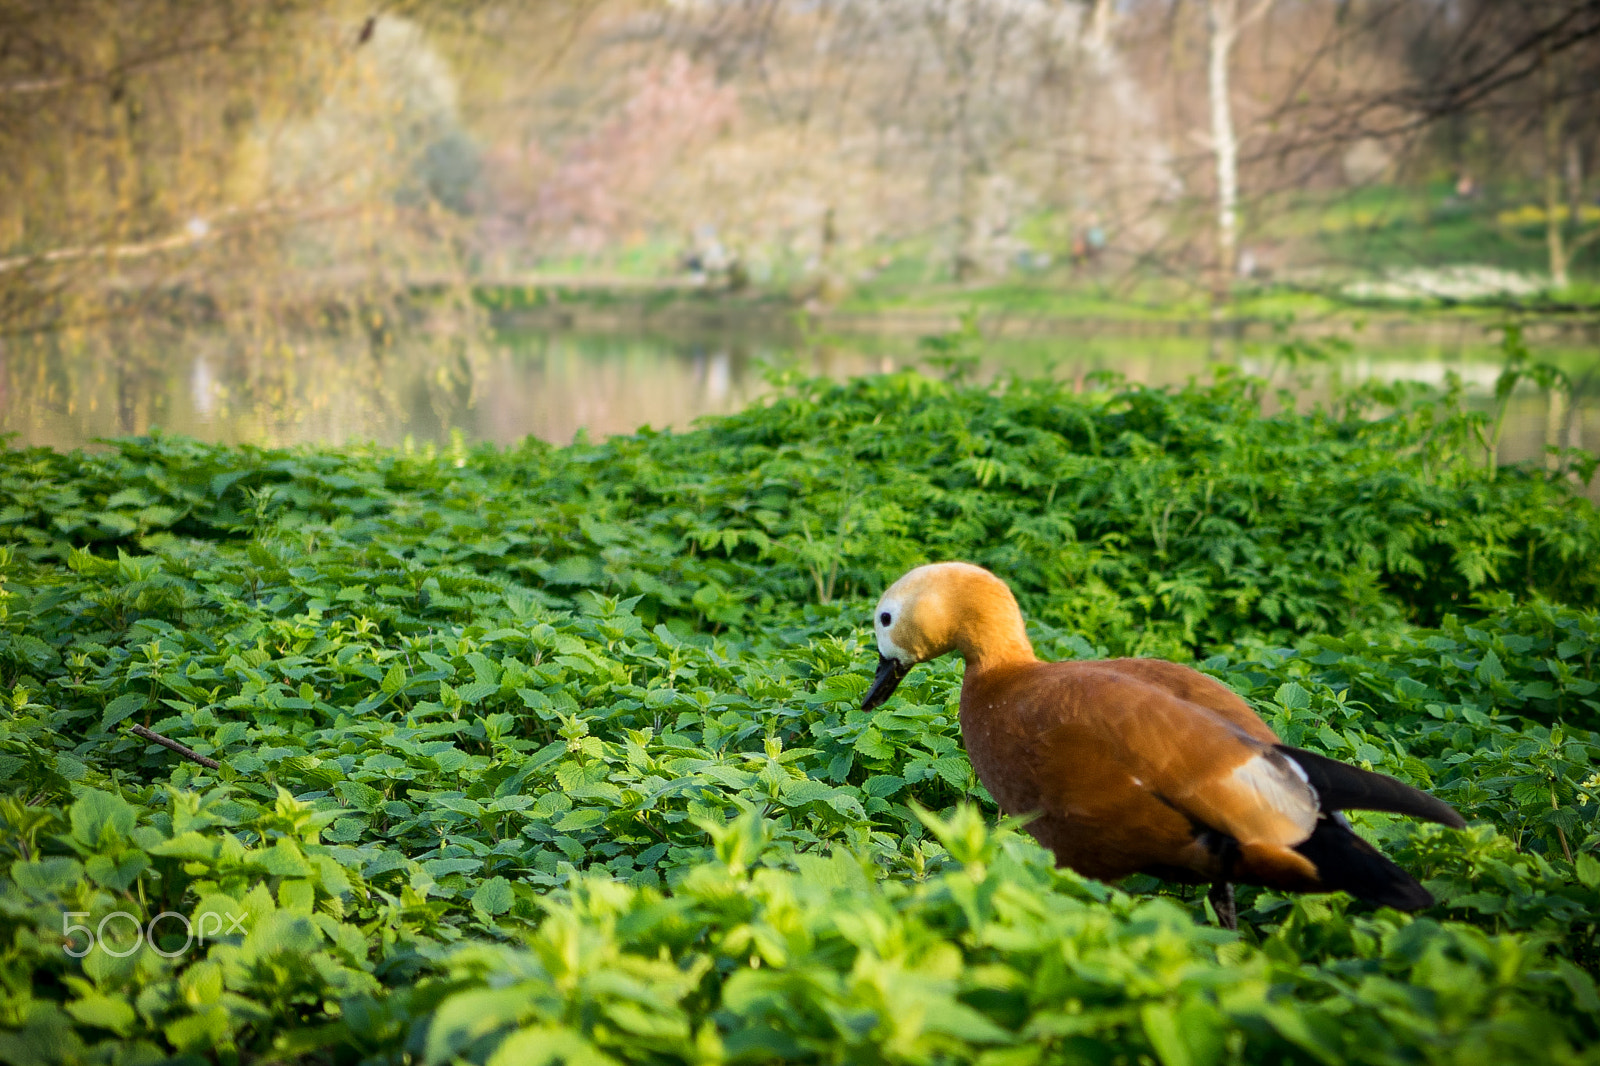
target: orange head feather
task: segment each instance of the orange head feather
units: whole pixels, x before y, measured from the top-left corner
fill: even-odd
[[[1021,611],[1007,584],[982,567],[960,562],[921,565],[901,577],[882,595],[872,618],[881,656],[878,674],[862,706],[868,710],[884,701],[912,666],[955,650],[961,653],[969,670],[980,671],[1001,663],[1034,660],[1033,648],[1027,637]]]

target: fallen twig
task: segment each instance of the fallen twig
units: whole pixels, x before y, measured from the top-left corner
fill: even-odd
[[[220,763],[195,751],[179,742],[155,732],[142,725],[130,725],[130,731],[140,737],[166,747],[184,757],[209,769],[220,769]]]

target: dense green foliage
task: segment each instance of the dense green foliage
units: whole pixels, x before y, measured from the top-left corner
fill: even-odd
[[[1521,469],[1486,470],[1469,448],[1473,421],[1439,396],[1378,390],[1352,395],[1337,411],[1261,419],[1254,384],[1073,394],[1047,384],[967,388],[903,374],[838,385],[796,382],[787,399],[684,433],[506,453],[231,450],[161,437],[120,442],[109,453],[0,456],[0,1060],[146,1062],[174,1053],[223,1062],[1596,1062],[1600,1001],[1600,516],[1561,484]],[[1414,918],[1345,898],[1243,895],[1241,934],[1212,929],[1194,893],[1138,878],[1114,889],[1052,869],[1041,849],[1010,830],[972,777],[954,717],[960,663],[921,667],[885,709],[857,710],[874,656],[864,624],[871,598],[907,565],[963,556],[993,567],[1018,589],[1041,655],[1157,653],[1201,664],[1252,700],[1286,740],[1406,778],[1457,804],[1474,825],[1463,833],[1367,815],[1357,824],[1425,879],[1441,904]],[[130,930],[165,911],[211,931],[186,947],[180,920],[157,926],[156,951]],[[221,762],[215,771],[133,735],[141,724]]]

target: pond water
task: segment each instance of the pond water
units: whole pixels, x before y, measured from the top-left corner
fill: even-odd
[[[927,351],[912,337],[831,337],[823,340],[733,332],[669,335],[641,332],[503,331],[469,341],[458,334],[420,332],[388,345],[375,345],[363,336],[316,336],[271,341],[213,330],[175,331],[163,340],[107,330],[25,343],[0,341],[0,432],[14,434],[13,444],[72,449],[106,437],[146,433],[153,427],[217,442],[273,445],[367,441],[424,447],[449,441],[513,443],[528,435],[563,444],[582,431],[595,439],[645,426],[683,428],[702,415],[732,411],[772,391],[771,374],[782,367],[840,377],[926,363]],[[1473,329],[1454,339],[1404,345],[1356,342],[1330,361],[1294,367],[1277,357],[1273,342],[1242,342],[1222,359],[1297,390],[1302,405],[1326,397],[1339,381],[1412,379],[1440,383],[1453,372],[1473,390],[1474,402],[1487,408],[1501,361],[1492,339]],[[1113,371],[1133,381],[1161,385],[1208,378],[1219,364],[1203,337],[1086,335],[983,343],[978,374],[1048,374],[1078,382],[1093,371]],[[1593,449],[1600,440],[1600,347],[1567,347],[1535,353],[1564,367],[1576,382],[1572,407],[1530,386],[1514,395],[1501,448],[1503,462],[1536,458],[1549,440]]]

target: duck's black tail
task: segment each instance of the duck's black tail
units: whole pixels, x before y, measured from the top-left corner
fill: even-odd
[[[1320,816],[1311,837],[1293,848],[1315,865],[1323,886],[1329,890],[1341,890],[1365,901],[1405,911],[1414,911],[1433,906],[1435,899],[1418,881],[1353,832],[1338,814]]]
[[[1353,832],[1338,811],[1350,809],[1377,810],[1413,816],[1459,829],[1466,827],[1463,819],[1451,806],[1394,778],[1358,768],[1305,750],[1279,745],[1278,750],[1302,769],[1317,794],[1322,814],[1311,837],[1293,849],[1315,864],[1320,881],[1330,890],[1341,890],[1366,901],[1410,912],[1433,905],[1433,896],[1414,878]]]
[[[1457,829],[1465,828],[1465,822],[1454,808],[1430,795],[1389,776],[1365,770],[1301,749],[1278,745],[1277,750],[1300,766],[1318,797],[1320,810],[1327,813],[1350,809],[1383,811],[1408,815],[1436,822]]]

